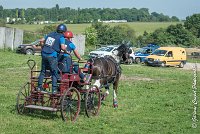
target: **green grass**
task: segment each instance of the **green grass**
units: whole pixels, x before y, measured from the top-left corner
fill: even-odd
[[[188,57],[187,62],[196,63],[200,63],[200,58],[189,58]]]
[[[39,66],[40,62],[40,56],[30,56],[18,54],[10,52],[1,52],[0,53],[1,60],[0,65],[0,82],[1,80],[0,89],[0,133],[3,134],[11,133],[20,134],[25,133],[41,134],[45,133],[54,134],[63,133],[74,134],[78,133],[85,134],[91,133],[100,134],[117,134],[121,133],[130,134],[161,134],[159,133],[168,134],[200,134],[200,123],[198,122],[198,127],[195,129],[191,127],[192,123],[193,106],[194,106],[192,102],[193,98],[192,86],[193,72],[184,70],[177,68],[167,68],[151,67],[139,65],[121,65],[123,70],[123,71],[119,86],[118,99],[118,109],[114,109],[112,106],[112,90],[110,90],[110,94],[107,99],[102,105],[99,116],[94,118],[87,118],[82,112],[79,116],[77,121],[73,124],[68,124],[63,122],[58,114],[52,114],[45,112],[36,112],[26,115],[18,115],[15,108],[16,100],[16,95],[23,84],[29,80],[29,69],[26,63],[28,59],[35,59]],[[198,74],[197,88],[200,87],[199,79],[200,75]],[[197,95],[198,99],[198,103],[200,103],[200,95],[198,90]],[[197,119],[199,119],[200,113],[199,107],[198,106]]]
[[[139,36],[137,35],[141,35],[145,32],[143,31],[148,31],[146,32],[151,33],[155,31],[156,29],[161,28],[166,28],[170,25],[175,25],[179,23],[175,22],[130,22],[128,23],[122,23],[123,24],[127,24],[133,29],[136,31],[136,35]],[[120,23],[112,23],[109,25],[113,26],[115,25],[122,24]]]
[[[18,24],[14,25],[8,24],[5,26],[9,27],[21,29],[26,31],[37,32],[37,31],[45,26],[45,23],[44,25],[30,24]],[[90,26],[92,24],[67,24],[67,28],[75,33],[75,34],[82,33],[84,32],[85,28]]]
[[[174,25],[178,23],[176,22],[131,22],[129,23],[109,23],[109,25],[114,26],[120,24],[127,24],[136,31],[136,35],[139,36],[137,35],[141,35],[145,32],[143,31],[152,32],[159,28],[164,28],[168,27],[168,26],[173,24]],[[29,25],[30,24],[17,25],[13,25],[7,24],[8,27],[12,27],[17,28],[28,31],[36,32],[39,29],[43,27],[45,26],[43,25],[37,25],[33,24]],[[80,33],[84,33],[86,27],[88,27],[92,25],[90,24],[67,24],[68,29],[72,31],[77,34]]]

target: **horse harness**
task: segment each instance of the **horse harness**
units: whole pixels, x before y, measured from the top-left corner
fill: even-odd
[[[107,62],[108,66],[110,64],[109,61],[112,61],[114,63],[115,67],[115,71],[113,75],[109,76],[110,75],[104,75],[106,74],[104,69],[101,68],[102,72],[103,71],[100,76],[99,78],[106,78],[107,83],[106,81],[107,84],[105,85],[109,86],[109,85],[114,83],[118,74],[121,74],[121,68],[119,64],[119,63],[116,62],[115,59],[109,56],[104,56],[106,57],[101,57]],[[103,65],[103,62],[101,58],[99,58],[100,61]],[[109,79],[108,81],[108,77],[111,77],[110,81]]]

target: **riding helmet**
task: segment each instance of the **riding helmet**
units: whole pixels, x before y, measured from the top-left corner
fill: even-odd
[[[67,29],[66,25],[62,24],[61,24],[57,26],[57,32],[60,33],[68,31],[67,30]]]

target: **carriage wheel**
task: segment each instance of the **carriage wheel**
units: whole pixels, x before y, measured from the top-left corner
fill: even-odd
[[[61,111],[62,119],[67,122],[70,121],[74,122],[77,118],[79,114],[80,110],[80,105],[81,103],[80,98],[80,94],[76,88],[72,87],[70,88],[64,92],[63,99],[62,97],[61,104]]]
[[[18,113],[21,114],[25,113],[25,110],[27,110],[23,107],[26,107],[24,106],[28,104],[30,100],[31,90],[31,86],[30,82],[28,82],[23,86],[22,86],[18,93],[17,97],[17,101],[16,105]]]
[[[101,96],[100,91],[97,86],[93,86],[89,89],[88,89],[85,100],[85,107],[86,115],[89,117],[93,116],[97,116],[99,112],[101,104]]]

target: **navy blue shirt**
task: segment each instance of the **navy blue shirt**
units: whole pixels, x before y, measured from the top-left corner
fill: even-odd
[[[55,32],[53,32],[49,34],[45,37],[45,41],[44,45],[45,44],[42,50],[42,55],[44,56],[48,56],[46,55],[50,56],[57,57],[57,54],[60,53],[61,48],[61,44],[65,44],[65,40],[63,34]]]

